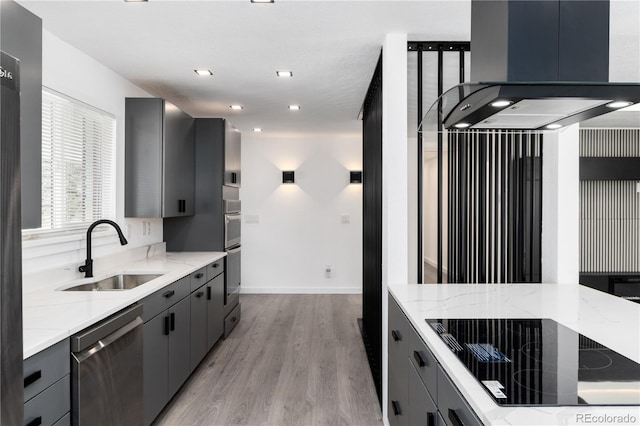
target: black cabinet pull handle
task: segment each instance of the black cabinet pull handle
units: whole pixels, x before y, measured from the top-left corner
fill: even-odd
[[[172,297],[175,293],[175,291],[174,290],[170,290],[166,292],[163,295],[163,297],[168,298]]]
[[[173,331],[175,330],[175,313],[171,313],[170,316],[170,330]]]
[[[197,273],[196,275],[195,273],[195,278],[198,279],[202,278],[205,275],[202,273]]]
[[[201,291],[195,294],[196,298],[200,298],[205,294],[203,293],[205,292]]]
[[[182,199],[178,200],[178,213],[179,211],[181,213],[186,212],[186,200]]]
[[[392,330],[391,334],[394,341],[400,341],[401,339],[401,335],[396,330]]]
[[[24,386],[25,388],[40,379],[42,376],[41,370],[39,370],[35,372],[24,378]]]
[[[215,263],[213,264],[212,265],[213,268],[218,268],[219,266],[219,264]]]
[[[433,413],[429,413],[428,411],[427,416],[427,426],[436,426],[435,419],[435,414]]]
[[[414,358],[417,363],[419,367],[425,367],[427,364],[423,357],[422,353],[418,351],[414,351],[413,354]]]
[[[211,287],[207,287],[207,300],[211,300],[212,297],[211,292]]]
[[[237,174],[236,172],[232,172],[231,175],[231,183],[237,183]]]
[[[169,321],[170,320],[168,316],[165,316],[164,319],[164,329],[163,334],[165,335],[169,335],[170,330],[170,326]]]
[[[464,426],[464,424],[459,417],[454,409],[449,408],[448,411],[448,416],[454,426]]]
[[[42,418],[43,417],[39,416],[37,417],[29,422],[30,423],[26,423],[26,426],[38,426],[42,424]]]
[[[400,405],[398,401],[393,401],[392,399],[391,404],[392,404],[393,414],[396,416],[398,416],[402,414],[400,407]]]
[[[236,321],[236,317],[232,317],[230,321],[232,322],[232,323]]]

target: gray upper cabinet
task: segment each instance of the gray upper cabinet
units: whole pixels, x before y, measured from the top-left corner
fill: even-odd
[[[125,217],[142,217],[147,218],[189,216],[195,213],[195,157],[194,120],[169,102],[159,98],[126,98],[125,137]]]
[[[41,134],[42,106],[42,20],[18,4],[12,1],[0,1],[0,50],[20,60],[20,77],[21,97],[20,101],[21,115],[20,142],[21,169],[22,229],[40,228],[41,224],[41,148],[42,138]]]

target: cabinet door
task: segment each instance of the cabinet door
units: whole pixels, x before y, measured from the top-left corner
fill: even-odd
[[[418,372],[409,360],[409,364],[408,369],[409,373],[408,380],[408,424],[413,425],[436,426],[438,417],[438,411],[435,403],[428,392],[423,383]]]
[[[149,425],[157,416],[168,401],[168,369],[169,317],[166,310],[143,325],[143,390],[144,412],[144,425]]]
[[[406,426],[410,424],[408,420],[409,414],[408,387],[407,367],[409,361],[405,358],[403,365],[404,368],[394,369],[390,364],[388,375],[388,418],[390,426]]]
[[[224,272],[206,284],[207,299],[207,349],[210,350],[223,334],[224,310]]]
[[[163,182],[164,186],[163,201],[163,217],[169,217],[193,215],[195,211],[195,145],[193,119],[173,105],[165,101],[164,118],[164,167]]]
[[[169,359],[168,363],[169,377],[168,381],[169,391],[168,395],[170,399],[186,380],[190,374],[191,370],[190,347],[190,298],[186,297],[168,310],[170,326],[169,343]]]
[[[191,343],[191,371],[193,371],[204,357],[208,351],[207,342],[207,311],[206,286],[202,286],[191,294],[191,333],[190,337]]]

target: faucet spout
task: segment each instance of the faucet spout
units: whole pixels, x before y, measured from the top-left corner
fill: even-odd
[[[104,224],[108,224],[114,227],[118,235],[121,245],[129,244],[125,237],[121,229],[117,223],[113,221],[105,219],[101,219],[96,221],[90,225],[87,231],[86,253],[86,259],[84,264],[79,267],[79,271],[85,273],[85,278],[89,278],[93,277],[93,261],[91,251],[92,244],[91,241],[92,232],[97,225]]]

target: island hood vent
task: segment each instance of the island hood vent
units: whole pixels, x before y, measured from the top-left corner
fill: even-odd
[[[419,131],[438,131],[443,127],[447,129],[501,129],[534,130],[555,129],[586,120],[640,102],[640,83],[609,83],[609,1],[589,0],[498,0],[472,0],[471,39],[471,80],[478,82],[461,84],[444,93],[428,111],[420,125]]]

